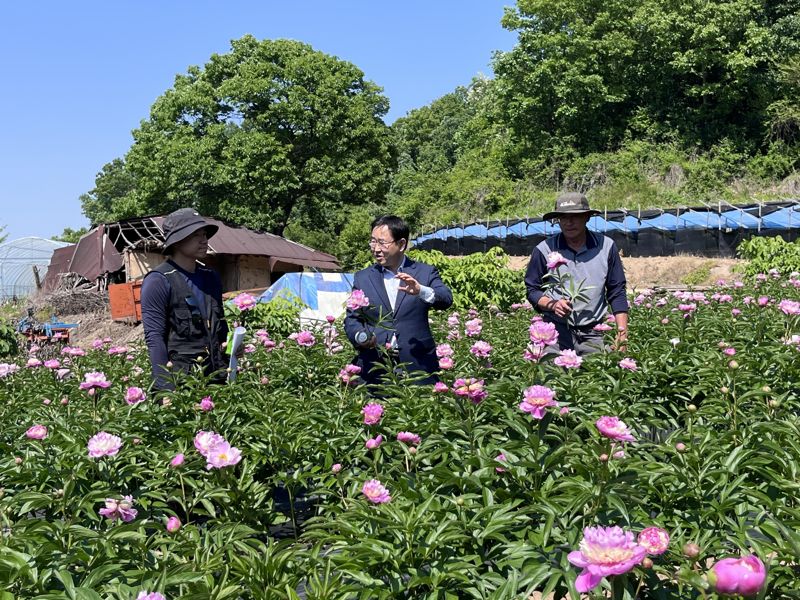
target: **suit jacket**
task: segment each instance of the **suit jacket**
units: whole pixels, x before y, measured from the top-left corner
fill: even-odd
[[[377,341],[377,346],[383,348],[396,336],[399,352],[398,363],[407,363],[408,371],[423,371],[431,374],[438,370],[438,361],[435,351],[436,346],[428,320],[428,314],[431,308],[442,310],[450,307],[453,301],[452,293],[442,281],[437,270],[432,266],[406,258],[402,271],[411,275],[422,285],[432,288],[435,294],[433,304],[427,303],[418,297],[399,291],[393,312],[385,288],[382,268],[376,264],[357,272],[355,276],[353,288],[361,290],[369,298],[370,306],[356,311],[348,309],[344,324],[347,336],[358,352],[355,363],[362,368],[361,377],[368,383],[377,383],[385,370],[371,370],[382,359],[378,349],[363,349],[358,347],[355,341],[356,333],[364,330],[370,335],[375,334]],[[419,383],[431,383],[436,380],[435,375]]]

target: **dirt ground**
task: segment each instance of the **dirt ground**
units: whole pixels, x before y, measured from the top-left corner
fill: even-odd
[[[695,279],[698,286],[713,284],[717,279],[731,279],[736,275],[731,271],[740,261],[732,259],[716,259],[692,256],[678,256],[674,257],[623,258],[623,263],[628,281],[629,290],[657,287],[666,287],[673,288],[683,285],[683,280],[690,275]],[[143,341],[143,329],[141,324],[134,325],[112,321],[108,310],[76,314],[68,314],[58,315],[61,321],[79,324],[72,334],[71,343],[88,346],[94,339],[109,337],[117,344],[130,345]],[[510,257],[510,267],[522,271],[527,265],[529,257]]]

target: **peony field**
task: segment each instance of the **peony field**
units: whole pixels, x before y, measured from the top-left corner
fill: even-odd
[[[211,386],[199,372],[178,380],[175,393],[153,393],[146,350],[104,339],[83,347],[35,348],[0,369],[0,599],[375,599],[408,598],[496,600],[522,598],[698,599],[731,596],[797,600],[800,590],[800,276],[774,271],[741,281],[721,281],[705,291],[632,293],[628,347],[614,350],[614,321],[602,327],[609,350],[583,357],[553,349],[554,331],[525,303],[432,313],[441,371],[436,386],[416,385],[401,371],[389,373],[384,386],[370,394],[349,362],[355,356],[338,319],[283,335],[248,322],[246,298],[237,303],[249,334],[235,382]]]

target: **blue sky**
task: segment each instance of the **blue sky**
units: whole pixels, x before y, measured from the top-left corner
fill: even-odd
[[[490,76],[493,51],[512,49],[516,36],[500,27],[504,6],[514,5],[513,0],[367,0],[197,1],[54,1],[5,4],[0,29],[0,74],[3,83],[0,101],[0,221],[10,239],[30,235],[47,237],[88,224],[80,211],[79,195],[94,188],[94,177],[104,164],[124,155],[132,143],[131,132],[147,114],[153,101],[173,84],[174,77],[192,65],[203,65],[211,54],[228,52],[230,40],[249,33],[260,39],[290,38],[306,42],[316,49],[356,64],[392,101],[388,122],[469,82],[479,72]]]

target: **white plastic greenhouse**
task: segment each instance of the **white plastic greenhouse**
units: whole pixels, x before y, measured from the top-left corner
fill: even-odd
[[[67,243],[36,237],[24,237],[0,244],[0,301],[6,300],[15,296],[19,298],[31,295],[37,290],[33,266],[37,268],[41,282],[45,277],[54,250],[69,245]]]

